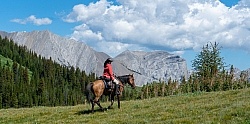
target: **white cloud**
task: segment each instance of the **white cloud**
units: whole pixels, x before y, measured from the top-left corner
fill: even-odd
[[[96,3],[91,3],[87,6],[83,4],[76,5],[73,7],[73,11],[69,14],[67,16],[64,20],[64,21],[69,22],[86,21],[88,21],[92,19],[97,17],[102,16],[102,15],[106,10],[106,8],[111,4],[105,0],[102,0]]]
[[[37,26],[42,25],[47,25],[53,23],[51,22],[53,21],[48,18],[37,18],[33,15],[29,16],[28,18],[22,19],[13,19],[10,21],[15,22],[21,24],[33,23],[35,25],[39,25]]]
[[[63,20],[71,23],[75,22],[82,23],[81,25],[75,27],[72,36],[74,39],[83,41],[97,50],[105,52],[114,55],[131,48],[141,50],[141,49],[154,50],[181,51],[187,49],[199,49],[208,42],[218,42],[224,48],[232,48],[249,50],[250,41],[250,2],[247,0],[241,0],[238,5],[234,6],[231,8],[227,7],[218,0],[159,0],[155,1],[149,0],[118,0],[119,5],[113,5],[112,3],[105,0],[100,0],[100,1],[86,5],[80,4],[74,6],[72,11]]]

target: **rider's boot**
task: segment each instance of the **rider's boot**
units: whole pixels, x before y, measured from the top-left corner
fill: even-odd
[[[116,95],[120,95],[119,86],[119,84],[115,84],[116,88],[115,87],[116,91]]]

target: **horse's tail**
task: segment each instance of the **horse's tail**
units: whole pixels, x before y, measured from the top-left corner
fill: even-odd
[[[86,98],[89,104],[93,99],[93,97],[91,97],[93,93],[92,94],[92,89],[93,83],[92,82],[90,83],[86,86],[86,88],[85,92]]]

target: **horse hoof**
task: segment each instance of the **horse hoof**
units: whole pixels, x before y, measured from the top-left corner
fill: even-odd
[[[112,109],[112,107],[110,106],[108,106],[108,109]]]

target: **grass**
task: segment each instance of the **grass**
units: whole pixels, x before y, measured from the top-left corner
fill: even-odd
[[[244,89],[240,90],[218,92],[202,93],[186,94],[173,96],[153,98],[144,100],[126,101],[121,101],[121,109],[117,109],[117,102],[115,102],[113,109],[107,110],[103,112],[102,111],[98,111],[98,107],[96,107],[94,115],[89,112],[91,107],[89,104],[85,104],[75,106],[55,107],[36,107],[32,108],[8,109],[4,109],[0,110],[0,123],[60,123],[79,123],[102,124],[118,124],[150,123],[158,124],[167,123],[186,123],[190,124],[197,123],[203,123],[207,124],[216,123],[228,124],[241,123],[250,123],[250,89]],[[106,102],[101,104],[106,107],[110,104]]]

